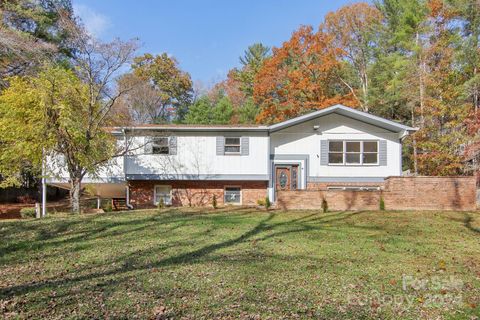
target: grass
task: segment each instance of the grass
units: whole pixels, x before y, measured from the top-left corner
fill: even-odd
[[[337,212],[324,214],[319,211],[260,211],[240,208],[228,210],[169,209],[82,216],[56,216],[42,220],[0,221],[0,313],[5,318],[76,318],[236,319],[295,318],[344,319],[397,318],[416,319],[477,319],[480,312],[480,214],[455,212]]]

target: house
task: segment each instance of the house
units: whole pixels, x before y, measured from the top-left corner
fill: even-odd
[[[269,126],[214,126],[192,125],[141,125],[133,127],[116,128],[112,131],[120,143],[130,143],[131,151],[127,156],[117,158],[96,178],[86,178],[83,183],[99,197],[125,198],[128,204],[136,208],[151,207],[162,201],[175,206],[186,205],[211,205],[214,194],[219,204],[256,205],[257,201],[268,196],[273,203],[276,198],[276,192],[282,190],[301,190],[321,187],[329,189],[368,190],[381,188],[385,177],[402,175],[402,141],[414,128],[341,105],[337,105]],[[68,187],[66,178],[59,178],[58,169],[54,169],[49,184]]]

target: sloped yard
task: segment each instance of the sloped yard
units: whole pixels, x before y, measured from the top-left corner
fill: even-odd
[[[72,216],[56,216],[40,221],[0,221],[0,314],[6,318],[127,318],[188,319],[211,318],[236,319],[321,318],[325,319],[394,318],[454,318],[475,319],[480,313],[480,215],[476,213],[430,212],[339,212],[325,214],[315,211],[269,212],[245,209],[218,211],[165,209],[98,215]]]

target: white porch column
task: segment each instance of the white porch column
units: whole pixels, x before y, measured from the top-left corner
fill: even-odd
[[[41,217],[46,217],[46,213],[47,195],[47,191],[46,172],[45,153],[42,149],[42,180],[41,178],[42,184],[42,208]]]

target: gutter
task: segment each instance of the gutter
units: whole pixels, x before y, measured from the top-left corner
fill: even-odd
[[[399,138],[401,142],[402,141],[403,141],[406,137],[415,132],[419,130],[419,128],[417,127],[413,127],[415,128],[405,130],[403,131]]]
[[[166,131],[182,131],[186,132],[190,131],[209,132],[230,131],[237,132],[241,131],[264,132],[268,132],[269,128],[266,126],[260,126],[258,127],[128,127],[122,128],[122,130],[131,131],[148,131],[153,130],[157,131],[161,130]]]

